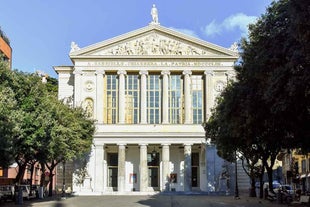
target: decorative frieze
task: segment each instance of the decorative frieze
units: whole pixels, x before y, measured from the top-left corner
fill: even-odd
[[[184,55],[192,56],[205,55],[218,55],[222,54],[217,51],[206,48],[202,48],[188,42],[177,39],[160,34],[156,33],[151,34],[147,35],[124,42],[111,47],[101,51],[95,53],[92,55],[121,55],[119,56],[126,55],[179,55],[177,56]]]

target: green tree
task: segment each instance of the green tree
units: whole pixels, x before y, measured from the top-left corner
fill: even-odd
[[[54,168],[60,163],[74,160],[85,154],[90,152],[95,127],[94,126],[94,121],[87,118],[86,114],[82,108],[73,108],[59,100],[54,96],[47,96],[42,103],[42,109],[46,109],[41,113],[39,118],[44,126],[45,132],[41,142],[42,146],[38,153],[42,163],[49,169],[50,181],[52,181]],[[50,185],[50,194],[52,193],[52,185]]]
[[[52,179],[54,169],[59,162],[72,160],[90,151],[94,129],[94,121],[87,118],[85,112],[80,108],[72,108],[68,105],[57,99],[57,80],[49,78],[50,81],[46,84],[41,83],[41,77],[35,74],[29,74],[16,71],[11,71],[6,68],[4,64],[0,63],[0,98],[1,96],[0,107],[1,126],[0,149],[1,161],[0,165],[4,167],[10,164],[14,161],[18,164],[19,170],[16,178],[16,182],[21,182],[26,168],[29,165],[33,166],[35,162],[40,162],[42,170],[42,180],[44,180],[45,167],[49,168],[51,179]]]
[[[235,67],[237,75],[237,82],[224,91],[214,112],[207,125],[207,135],[214,139],[224,156],[231,155],[233,150],[237,150],[248,158],[246,151],[254,149],[267,171],[271,189],[272,187],[272,169],[278,152],[284,148],[301,148],[305,151],[309,151],[309,82],[309,38],[309,5],[307,1],[299,0],[282,0],[272,3],[265,14],[254,24],[250,26],[249,38],[241,41],[241,60],[239,65]]]

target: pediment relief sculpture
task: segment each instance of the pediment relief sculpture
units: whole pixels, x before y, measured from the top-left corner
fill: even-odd
[[[201,48],[189,43],[180,41],[176,39],[172,39],[172,38],[161,35],[155,34],[151,34],[132,40],[112,46],[103,50],[97,51],[89,55],[222,55],[218,52],[210,49],[205,48]]]

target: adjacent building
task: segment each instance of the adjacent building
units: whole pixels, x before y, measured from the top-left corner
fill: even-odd
[[[2,55],[1,59],[2,58],[5,62],[8,62],[10,69],[12,65],[12,48],[10,47],[10,43],[9,39],[0,28],[0,55]]]
[[[283,181],[286,185],[287,184],[293,185],[295,189],[301,189],[303,193],[304,192],[309,192],[310,190],[310,153],[304,154],[299,151],[301,150],[296,149],[294,150],[293,150],[288,153],[287,151],[283,151],[279,153],[278,158],[282,161],[283,165],[282,166]]]
[[[95,44],[81,48],[73,41],[69,55],[73,66],[55,66],[54,70],[58,73],[59,83],[59,98],[70,102],[74,106],[82,106],[90,117],[96,120],[96,130],[93,141],[93,147],[91,153],[84,160],[75,163],[72,167],[73,174],[71,187],[77,194],[90,194],[125,193],[136,191],[143,193],[162,191],[208,191],[208,180],[206,164],[206,144],[204,124],[209,118],[216,98],[226,85],[228,80],[234,78],[234,63],[237,59],[238,55],[235,50],[227,49],[161,26],[158,22],[158,17],[153,16],[153,21],[147,26]]]

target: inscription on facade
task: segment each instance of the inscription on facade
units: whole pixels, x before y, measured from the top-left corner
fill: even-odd
[[[185,66],[198,67],[217,66],[222,66],[222,63],[218,62],[188,62],[172,61],[166,62],[138,61],[130,61],[126,62],[118,61],[100,61],[98,62],[90,62],[89,61],[88,66],[112,66],[110,67],[117,66],[151,66],[162,67],[166,66],[173,67],[183,67],[181,66],[187,67]]]

